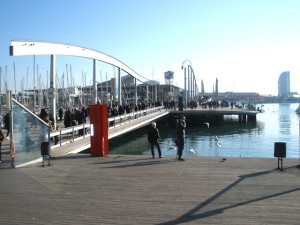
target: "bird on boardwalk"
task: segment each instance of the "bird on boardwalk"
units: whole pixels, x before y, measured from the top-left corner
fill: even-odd
[[[207,126],[207,128],[209,128],[209,124],[210,123],[206,122],[202,124],[208,125]]]
[[[194,154],[196,153],[194,149],[191,149],[188,151]]]

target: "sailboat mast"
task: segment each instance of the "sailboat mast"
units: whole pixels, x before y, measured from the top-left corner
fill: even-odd
[[[15,93],[15,98],[17,98],[17,94],[16,91],[17,93],[16,86],[16,75],[15,62],[13,63],[14,67],[14,79]]]
[[[0,67],[0,115],[2,115],[2,67]]]
[[[26,97],[26,104],[28,108],[28,78],[29,68],[27,67],[26,81],[26,88],[27,92]]]
[[[84,79],[83,70],[82,73],[82,78],[81,93],[81,99],[83,100],[81,100],[83,105],[85,105],[84,96]]]
[[[35,82],[35,56],[34,54],[33,67],[33,91],[34,91],[33,95],[34,93],[33,98],[33,108],[35,111],[36,103],[36,89],[35,85],[36,87]]]
[[[8,75],[8,70],[6,65],[5,68],[5,94],[7,92],[8,88],[8,83],[7,79]]]

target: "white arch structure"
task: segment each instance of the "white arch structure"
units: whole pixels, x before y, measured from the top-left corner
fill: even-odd
[[[197,96],[198,92],[198,88],[194,72],[192,64],[189,60],[185,60],[182,64],[182,69],[184,69],[184,81],[185,101],[185,105],[187,108],[187,102],[190,100],[194,100],[195,96]]]
[[[10,50],[10,56],[33,55],[51,55],[50,76],[50,86],[49,90],[50,108],[50,113],[55,116],[56,108],[55,101],[56,75],[55,71],[56,63],[56,55],[74,56],[93,59],[93,93],[92,98],[95,105],[97,102],[97,84],[96,80],[97,68],[96,60],[110,64],[118,68],[118,87],[121,87],[121,69],[135,78],[135,87],[137,84],[137,80],[144,82],[148,80],[143,77],[137,73],[129,67],[120,61],[115,58],[103,53],[90,49],[83,47],[66,44],[58,43],[47,42],[33,41],[11,41]],[[119,100],[119,104],[122,104],[121,92],[121,88],[119,88],[118,98]],[[137,102],[137,96],[136,99]],[[56,126],[56,120],[55,123]]]

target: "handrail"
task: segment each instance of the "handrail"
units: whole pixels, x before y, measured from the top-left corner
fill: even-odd
[[[79,140],[90,136],[90,134],[85,132],[83,132],[83,136],[77,137],[75,139],[75,132],[82,129],[86,129],[90,127],[90,123],[86,123],[74,126],[73,126],[66,128],[62,128],[61,130],[53,131],[50,133],[50,137],[60,136],[59,137],[59,143],[55,145],[52,145],[52,148],[58,147]],[[119,127],[123,125],[145,117],[160,111],[164,109],[164,105],[159,107],[151,108],[144,110],[133,112],[119,116],[111,117],[107,119],[109,125],[113,120],[113,126],[109,127],[109,130]],[[62,135],[66,134],[70,134],[71,133],[72,134],[71,138],[66,137],[66,141],[62,142]]]
[[[23,105],[13,98],[12,97],[12,101],[16,104],[21,108],[38,120],[40,120],[38,121],[42,123],[46,126],[49,127],[49,125],[43,120],[35,114],[33,113],[29,110]]]

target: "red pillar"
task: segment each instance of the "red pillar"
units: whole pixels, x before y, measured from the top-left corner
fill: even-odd
[[[93,157],[100,156],[104,156],[108,154],[108,117],[107,119],[108,112],[107,105],[104,105],[99,104],[95,105],[90,105],[90,120],[91,128],[90,126],[91,134],[90,138],[91,146],[91,156]]]

